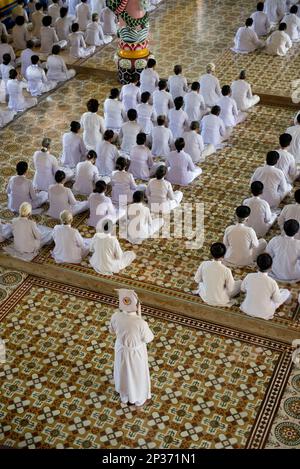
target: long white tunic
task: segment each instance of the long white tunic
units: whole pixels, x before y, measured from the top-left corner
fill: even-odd
[[[281,170],[273,166],[265,165],[265,166],[257,168],[252,177],[250,183],[257,181],[261,181],[264,185],[264,189],[261,198],[267,201],[271,208],[277,208],[281,201],[286,196],[290,189],[287,184],[285,176]]]
[[[88,161],[81,162],[77,164],[75,174],[75,182],[72,190],[76,193],[84,195],[90,195],[94,188],[96,181],[99,180],[99,175],[97,167],[90,161],[86,160]]]
[[[282,21],[283,22],[287,24],[287,27],[286,32],[289,36],[292,41],[297,43],[300,39],[300,18],[295,14],[290,13],[286,15],[285,15]]]
[[[63,151],[61,159],[62,164],[67,167],[71,168],[75,168],[80,161],[84,161],[86,159],[87,149],[85,145],[81,136],[71,131],[64,134],[62,140]]]
[[[85,40],[86,44],[92,46],[99,46],[104,44],[105,42],[105,38],[101,24],[96,22],[89,22],[87,26],[86,25]]]
[[[48,200],[48,196],[46,192],[40,192],[38,195],[34,190],[32,182],[24,176],[16,176],[12,176],[9,180],[7,188],[8,202],[8,209],[15,212],[19,212],[19,207],[23,202],[27,202],[31,204],[33,209],[37,208]]]
[[[47,26],[41,26],[40,35],[41,33],[41,47],[40,52],[46,54],[50,54],[52,49],[53,45],[59,42],[59,40],[56,33],[55,28],[51,26],[45,27]]]
[[[265,0],[264,5],[264,11],[267,15],[270,22],[274,24],[279,22],[283,17],[285,13],[285,0]]]
[[[93,253],[92,257],[90,259],[90,263],[97,273],[109,275],[114,273],[118,273],[130,265],[136,257],[135,252],[127,251],[123,252],[120,246],[118,239],[110,234],[96,233],[92,240],[90,248]]]
[[[274,237],[268,244],[266,250],[271,256],[273,260],[271,275],[278,280],[287,281],[300,281],[300,240],[298,240],[293,237],[289,237],[284,234],[283,235]]]
[[[54,4],[49,5],[48,8],[48,15],[51,16],[52,20],[52,25],[54,25],[56,20],[60,17],[60,6],[57,2],[57,4],[52,3]]]
[[[158,85],[159,80],[159,76],[156,71],[151,68],[146,68],[141,72],[140,79],[140,85],[141,93],[147,91],[152,94],[155,90]]]
[[[63,186],[63,184],[55,184],[50,186],[48,191],[49,197],[49,209],[47,214],[53,218],[58,219],[60,218],[60,213],[65,210],[70,211],[74,216],[88,209],[88,201],[78,202],[75,198],[72,192],[69,188]]]
[[[259,241],[253,228],[246,226],[240,222],[239,224],[230,226],[226,228],[223,241],[227,249],[225,260],[230,263],[236,265],[240,266],[244,266],[248,265],[252,263],[254,259],[254,249],[259,247]]]
[[[36,38],[40,39],[41,35],[42,19],[43,21],[44,14],[42,11],[38,10],[37,10],[32,13],[32,36]]]
[[[0,63],[4,62],[3,61],[3,55],[6,54],[10,54],[11,58],[11,63],[14,64],[15,62],[16,57],[15,54],[13,47],[9,44],[5,43],[0,43]]]
[[[169,109],[173,108],[174,106],[173,99],[170,93],[165,90],[157,90],[159,89],[155,90],[152,97],[153,101],[153,105],[154,111],[157,116],[163,115],[167,117],[168,115]]]
[[[11,238],[12,236],[12,227],[11,223],[3,223],[0,219],[0,241],[1,243],[7,239]]]
[[[130,243],[135,244],[140,244],[146,239],[151,238],[154,234],[160,230],[164,223],[164,220],[161,218],[152,219],[152,217],[149,208],[142,203],[134,203],[127,206],[126,229],[126,238]]]
[[[143,132],[150,135],[153,127],[153,122],[155,122],[156,118],[155,111],[154,113],[153,106],[147,103],[142,103],[137,105],[137,116],[138,114],[137,120],[138,126],[139,124],[142,129],[142,133]]]
[[[83,33],[79,31],[75,32],[68,35],[68,41],[70,48],[70,55],[75,58],[84,58],[88,57],[93,54],[95,50],[95,46],[93,46],[87,47],[84,38]]]
[[[102,9],[100,16],[100,20],[103,25],[103,30],[104,34],[110,35],[114,35],[117,34],[117,20],[115,15],[112,10],[111,10],[107,7],[106,7]]]
[[[10,64],[6,65],[2,63],[1,65],[0,63],[0,75],[2,76],[1,85],[0,85],[2,89],[3,95],[4,96],[0,97],[0,102],[6,103],[7,87],[7,83],[9,78],[9,74],[10,70],[12,70],[15,68]]]
[[[159,126],[153,127],[151,135],[152,148],[151,149],[153,156],[159,156],[163,158],[166,158],[171,150],[171,147],[174,143],[173,135],[170,129],[162,125],[163,126]]]
[[[297,168],[294,156],[288,151],[284,149],[277,149],[279,150],[275,150],[280,154],[280,156],[278,163],[274,166],[282,170],[286,178],[288,184],[289,183],[293,183],[295,179],[297,176]]]
[[[210,114],[203,117],[201,123],[201,134],[205,145],[206,144],[213,144],[216,148],[220,145],[222,141],[224,136],[226,135],[226,131],[224,123],[222,119],[218,116]]]
[[[156,213],[160,212],[164,213],[168,213],[178,207],[183,197],[183,193],[180,191],[174,191],[170,182],[164,179],[159,180],[155,179],[151,179],[148,184],[146,190],[147,199],[152,211]]]
[[[270,22],[266,13],[261,11],[256,11],[250,16],[253,20],[253,28],[258,37],[267,35],[269,33],[270,29]]]
[[[282,210],[278,218],[278,223],[281,230],[283,233],[283,226],[285,222],[291,219],[297,220],[300,224],[300,204],[295,203],[297,204],[290,204],[285,206]],[[300,240],[300,229],[297,234],[293,237],[296,237],[294,238]]]
[[[169,122],[169,127],[173,135],[174,140],[181,137],[186,129],[188,128],[189,120],[187,115],[186,112],[181,109],[177,110],[174,108],[169,110],[168,116]]]
[[[76,14],[76,7],[80,2],[80,0],[67,0],[68,7],[68,11],[69,15],[75,16]]]
[[[30,65],[27,69],[26,73],[26,77],[28,82],[28,89],[32,96],[39,96],[49,91],[57,86],[57,82],[48,80],[46,76],[45,72],[42,68],[37,65]]]
[[[117,216],[118,212],[112,203],[111,198],[103,194],[95,193],[90,194],[88,201],[89,205],[90,215],[87,224],[96,228],[99,221],[105,219],[109,219],[115,222],[119,216]]]
[[[251,86],[246,80],[242,79],[234,80],[231,85],[232,97],[235,101],[237,105],[238,110],[246,111],[253,106],[259,102],[260,100],[259,96],[252,94]]]
[[[300,164],[300,125],[298,124],[293,126],[292,126],[287,129],[286,132],[292,136],[292,140],[291,144],[289,148],[290,153],[295,157],[296,164]]]
[[[138,133],[142,132],[141,126],[135,121],[129,121],[122,124],[119,135],[119,138],[121,142],[121,151],[129,155],[132,149],[136,144],[136,138],[138,134]]]
[[[186,93],[188,91],[188,87],[187,80],[184,76],[180,75],[173,75],[168,78],[168,88],[174,100],[177,97],[183,97]]]
[[[83,130],[83,140],[85,145],[88,150],[92,150],[96,151],[97,145],[102,141],[102,137],[105,131],[105,126],[104,119],[96,113],[89,112],[85,112],[81,117],[80,123]]]
[[[123,123],[123,119],[126,115],[124,107],[121,101],[114,99],[107,98],[104,103],[104,111],[105,125],[106,129],[110,129],[118,131],[121,127]]]
[[[25,218],[19,218],[21,217],[12,219],[12,226],[14,241],[14,249],[21,253],[31,253],[35,252],[40,249],[42,236],[41,232],[39,231],[35,221]]]
[[[232,98],[228,96],[223,96],[218,100],[217,104],[220,106],[221,110],[220,116],[219,116],[223,121],[226,127],[233,127],[237,124],[238,112],[237,106],[235,100]]]
[[[76,7],[76,21],[79,25],[79,29],[82,31],[85,31],[88,24],[91,18],[91,13],[89,5],[86,3],[79,3]]]
[[[59,40],[68,40],[68,37],[71,32],[71,27],[73,20],[73,18],[67,15],[63,18],[58,18],[55,22],[54,26]]]
[[[9,79],[7,83],[7,92],[9,96],[8,106],[10,110],[17,111],[15,112],[22,111],[37,104],[37,98],[24,98],[23,93],[24,83],[23,83],[16,79]]]
[[[239,53],[250,53],[264,46],[264,42],[259,39],[256,33],[252,28],[245,26],[239,28],[236,34],[234,41],[234,46],[233,51]]]
[[[0,111],[0,128],[4,126],[10,122],[14,117],[16,113],[15,111],[5,110],[4,111]]]
[[[88,254],[88,249],[82,237],[77,229],[73,228],[69,225],[56,225],[53,230],[53,234],[52,234],[55,246],[52,252],[52,255],[57,263],[80,263],[84,257]]]
[[[190,131],[184,133],[183,136],[185,143],[185,152],[191,156],[192,160],[194,163],[198,163],[199,161],[203,161],[202,154],[204,150],[204,144],[202,136],[196,131],[194,130],[188,130]]]
[[[136,110],[138,103],[140,99],[140,88],[133,83],[129,83],[122,86],[121,92],[120,94],[120,98],[123,104],[126,113],[127,113],[129,109],[134,109]]]
[[[212,260],[212,261],[203,261],[197,270],[194,281],[199,284],[199,289],[198,293],[204,302],[212,306],[231,306],[232,302],[231,299],[233,295],[238,293],[237,285],[240,286],[240,282],[235,282],[230,269],[224,265],[219,261]]]
[[[114,204],[119,205],[125,205],[132,202],[133,193],[137,190],[137,186],[131,173],[129,173],[124,170],[122,171],[117,170],[112,173],[111,181],[112,189],[112,200]],[[122,198],[120,201],[120,197]]]
[[[191,91],[185,95],[184,98],[184,109],[188,116],[189,122],[196,121],[200,122],[201,119],[203,114],[206,110],[206,107],[203,96],[198,93],[194,91]]]
[[[202,170],[194,165],[191,156],[182,150],[181,152],[175,151],[170,152],[167,158],[167,165],[169,166],[169,170],[165,178],[170,181],[172,184],[187,185],[191,183],[194,179],[202,173]]]
[[[115,165],[116,161],[119,156],[119,153],[115,145],[107,141],[104,140],[97,144],[96,150],[97,156],[96,165],[101,176],[110,176],[115,169]]]
[[[31,59],[32,56],[36,54],[35,53],[32,49],[27,49],[27,48],[21,52],[21,72],[23,77],[26,78],[26,71],[28,67],[32,64]]]
[[[220,97],[221,97],[221,91],[220,84],[218,78],[213,75],[209,73],[202,75],[199,80],[200,84],[200,93],[204,99],[206,106],[211,107],[215,105]]]
[[[13,46],[15,50],[22,50],[26,48],[26,44],[29,39],[30,39],[30,35],[25,24],[21,26],[15,25],[12,30]]]
[[[48,152],[36,151],[33,156],[33,162],[35,170],[35,174],[33,180],[33,185],[37,190],[41,190],[48,191],[50,185],[55,184],[55,174],[59,167],[56,157]]]
[[[285,56],[290,48],[292,47],[292,42],[288,34],[284,31],[281,31],[277,30],[279,31],[274,31],[269,37],[266,42],[266,53],[270,55],[272,55]]]
[[[91,0],[91,7],[92,13],[98,13],[98,15],[100,15],[102,11],[106,4],[106,0]]]
[[[129,171],[133,176],[135,178],[144,180],[148,180],[150,176],[150,170],[153,166],[153,158],[151,152],[147,146],[143,145],[135,145],[132,149],[130,155],[130,162]]]
[[[265,235],[271,227],[275,221],[277,217],[275,213],[272,213],[268,202],[258,197],[252,197],[244,200],[243,205],[247,206],[252,210],[247,220],[246,225],[252,227],[255,231],[258,238],[265,236]]]
[[[73,69],[68,70],[64,60],[61,56],[57,55],[50,55],[47,60],[46,66],[48,71],[47,72],[47,76],[48,80],[52,80],[56,82],[61,82],[67,80],[74,77],[76,73]]]
[[[114,378],[116,391],[120,394],[121,401],[124,403],[130,402],[137,405],[143,405],[146,400],[151,398],[151,389],[147,350],[146,344],[152,341],[154,337],[146,321],[145,321],[135,313],[129,313],[118,311],[112,316],[109,330],[117,336],[115,344]]]

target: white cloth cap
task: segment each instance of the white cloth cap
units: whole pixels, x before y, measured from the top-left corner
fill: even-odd
[[[117,289],[119,296],[119,308],[121,311],[132,312],[136,312],[138,308],[138,304],[139,300],[137,295],[134,290],[122,289]]]

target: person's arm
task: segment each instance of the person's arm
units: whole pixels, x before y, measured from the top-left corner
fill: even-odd
[[[203,281],[203,264],[202,262],[198,269],[195,275],[194,280],[197,284],[198,284]]]
[[[216,77],[216,84],[215,91],[216,93],[220,98],[222,95],[219,81]]]
[[[234,99],[233,101],[233,109],[232,107],[234,117],[237,118],[238,116],[238,112],[237,105]]]
[[[16,57],[13,47],[10,46],[10,52],[11,60],[14,62],[16,59]]]
[[[82,159],[86,159],[85,158],[88,152],[86,147],[82,138],[80,136],[80,146],[79,148]]]
[[[148,156],[147,163],[149,168],[152,168],[154,163],[153,158],[153,157],[150,150],[148,152]]]
[[[133,177],[131,173],[130,175],[130,189],[135,191],[136,189],[137,191],[137,186]]]
[[[271,300],[276,303],[281,303],[281,296],[279,288],[275,280],[273,283],[272,281],[272,292],[270,300]]]
[[[115,238],[114,241],[114,245],[113,249],[114,259],[116,260],[120,260],[122,257],[123,256],[123,252],[120,246],[119,242],[117,238]]]
[[[194,162],[192,160],[191,156],[188,154],[186,154],[188,158],[187,159],[188,165],[187,170],[190,171],[195,171],[196,169]]]
[[[280,182],[278,186],[278,192],[282,194],[283,195],[287,193],[288,189],[286,179],[284,175],[281,170],[281,174],[282,173],[280,178]]]
[[[55,28],[52,28],[53,35],[53,39],[54,43],[60,42],[59,41],[58,36],[57,36]]]
[[[274,240],[271,240],[267,245],[266,249],[266,253],[268,253],[272,258],[273,259],[275,254],[274,251],[273,247],[273,243],[272,241]]]
[[[167,199],[170,200],[174,200],[175,198],[173,189],[171,183],[170,183],[167,181],[164,182],[167,183]]]
[[[76,228],[75,233],[75,240],[76,246],[82,249],[84,248],[84,242],[82,237],[78,230]]]
[[[286,207],[284,207],[279,216],[277,220],[278,222],[278,224],[281,230],[282,230],[285,220],[286,221],[285,219]]]
[[[187,84],[187,80],[184,76],[184,86],[183,87],[185,92],[188,92],[189,91],[188,82]]]
[[[256,233],[254,229],[249,230],[250,232],[251,242],[251,246],[249,247],[253,248],[257,248],[259,245],[259,241],[257,237]]]
[[[253,96],[251,86],[248,82],[247,97],[248,99],[252,99]]]
[[[105,133],[106,127],[105,129],[105,124],[104,119],[100,116],[99,115],[100,121],[100,129],[99,129],[101,134],[103,135]]]
[[[263,205],[265,205],[265,215],[264,219],[265,223],[267,223],[271,222],[272,218],[272,214],[269,203],[267,202]]]
[[[228,268],[226,268],[225,281],[225,288],[227,291],[229,293],[233,291],[235,284],[235,283],[231,270]]]
[[[37,240],[41,240],[42,236],[41,232],[39,231],[35,222],[33,222],[32,225],[32,231],[33,237]]]
[[[241,287],[241,291],[245,293],[247,292],[247,276],[242,282]]]
[[[154,336],[148,325],[146,321],[143,321],[142,341],[143,342],[147,344],[154,340]]]
[[[227,248],[229,247],[228,232],[228,227],[225,231],[223,239],[223,243],[226,247]]]
[[[71,190],[72,189],[67,188],[68,198],[68,202],[70,205],[74,205],[78,202],[77,201],[74,196],[74,195]]]
[[[34,200],[36,197],[36,193],[34,189],[31,181],[30,180],[29,189],[29,193],[31,200]]]
[[[7,191],[7,195],[11,194],[11,178],[8,182],[7,188],[6,193]]]

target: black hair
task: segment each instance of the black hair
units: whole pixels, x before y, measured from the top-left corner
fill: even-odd
[[[200,88],[200,83],[196,81],[192,83],[191,88],[192,91],[198,91]]]
[[[55,174],[55,180],[58,184],[59,183],[63,182],[66,177],[65,172],[61,170],[57,170]]]
[[[141,96],[141,102],[143,103],[147,103],[149,100],[151,96],[151,94],[147,91],[146,91],[142,93]]]
[[[167,173],[167,169],[165,165],[160,165],[157,169],[155,175],[156,179],[159,180],[163,179],[163,178]]]
[[[120,92],[118,88],[114,88],[110,90],[110,93],[109,98],[111,99],[115,99],[119,97]]]
[[[122,171],[122,170],[126,169],[127,165],[127,161],[126,158],[122,157],[118,157],[116,161],[116,165],[115,166],[116,170]]]
[[[178,153],[179,152],[183,150],[185,146],[185,142],[183,138],[179,138],[175,140],[175,147]]]
[[[242,220],[248,218],[251,212],[251,210],[248,206],[242,205],[238,207],[237,207],[235,212],[238,219]]]
[[[264,185],[261,181],[253,181],[251,185],[251,191],[254,196],[258,196],[263,193]]]
[[[175,65],[173,70],[175,71],[173,72],[177,75],[182,73],[182,66],[180,65]]]
[[[127,113],[128,120],[131,121],[135,121],[137,118],[137,111],[134,109],[129,109]]]
[[[219,242],[218,242],[211,244],[210,252],[213,258],[215,259],[219,259],[225,256],[226,252],[226,247],[223,243]]]
[[[133,202],[135,203],[139,203],[144,201],[144,192],[142,191],[135,191],[133,194]]]
[[[174,105],[176,110],[177,110],[181,109],[184,103],[183,97],[179,96],[181,97],[176,97],[174,100]]]
[[[292,141],[292,137],[291,135],[287,133],[282,133],[279,138],[279,142],[281,147],[284,148],[288,147],[291,143]]]
[[[28,163],[25,161],[19,161],[16,166],[16,171],[19,176],[23,175],[27,172],[28,168]]]
[[[76,133],[80,130],[81,126],[79,122],[75,121],[71,121],[70,126],[70,131],[71,131],[75,133]]]
[[[146,142],[147,137],[145,133],[141,132],[137,134],[136,141],[137,145],[144,145]]]
[[[271,256],[267,253],[263,253],[258,256],[256,262],[258,267],[261,272],[265,272],[269,270],[272,266],[273,261]]]
[[[99,107],[99,103],[97,99],[92,98],[90,99],[89,99],[86,105],[89,112],[96,113],[98,111]]]
[[[101,193],[105,192],[105,191],[107,187],[107,185],[105,181],[103,180],[97,180],[95,184],[95,188],[93,192],[96,193]]]
[[[109,129],[108,129],[104,132],[103,139],[106,141],[111,140],[114,136],[114,134],[113,130]]]
[[[50,15],[46,15],[48,16],[44,16],[42,19],[42,22],[43,26],[47,27],[51,25],[52,21],[52,17]]]
[[[284,231],[287,236],[292,237],[296,235],[298,233],[299,229],[299,223],[298,221],[294,219],[286,220],[283,226]]]
[[[278,161],[280,156],[278,152],[276,151],[271,151],[267,153],[266,160],[267,165],[273,166],[277,164]]]

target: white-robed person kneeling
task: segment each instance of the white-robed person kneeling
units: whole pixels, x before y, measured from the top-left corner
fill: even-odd
[[[83,130],[83,140],[85,145],[88,150],[92,150],[97,151],[97,145],[102,141],[105,130],[105,124],[103,118],[97,114],[99,108],[99,104],[98,100],[92,98],[88,100],[87,105],[87,111],[81,116],[80,123]]]
[[[20,206],[19,213],[19,217],[13,219],[11,224],[13,237],[13,244],[4,248],[5,252],[14,257],[20,258],[26,261],[30,261],[37,255],[40,248],[52,241],[52,229],[41,225],[37,225],[35,221],[30,218],[32,211],[32,207],[28,202],[23,202]]]
[[[111,89],[109,97],[104,101],[104,111],[105,125],[106,129],[110,129],[118,133],[122,127],[123,121],[126,117],[125,109],[122,103],[119,99],[120,91],[116,88]]]
[[[211,113],[203,117],[201,121],[201,134],[203,141],[205,145],[213,145],[216,150],[222,149],[225,145],[224,143],[229,136],[229,132],[226,131],[225,125],[223,121],[220,117],[221,109],[219,105],[214,105],[211,109]]]
[[[87,224],[95,228],[100,221],[104,219],[110,219],[115,224],[120,218],[126,214],[126,210],[122,208],[116,209],[112,203],[111,198],[106,195],[107,184],[102,180],[98,180],[95,185],[95,189],[88,199],[90,215],[88,221],[87,219]]]
[[[153,219],[149,209],[144,203],[144,191],[136,191],[133,195],[133,203],[129,205],[128,204],[126,218],[121,219],[121,226],[124,219],[124,224],[121,230],[121,234],[122,238],[124,229],[125,238],[132,244],[142,244],[143,241],[152,237],[157,233],[163,225],[165,221],[161,217]]]
[[[151,398],[151,388],[147,349],[147,344],[151,342],[154,337],[147,323],[141,316],[141,308],[140,303],[136,294],[133,290],[119,289],[119,310],[114,313],[110,322],[110,332],[116,335],[114,369],[114,379],[116,392],[120,395],[121,402],[124,404],[130,404],[138,406],[142,406],[146,401]]]
[[[71,212],[73,216],[74,216],[87,210],[89,206],[88,201],[84,201],[80,202],[76,200],[71,190],[63,185],[66,180],[66,176],[64,171],[58,170],[55,175],[55,179],[56,183],[50,186],[48,191],[49,197],[49,207],[47,215],[53,218],[58,219],[60,218],[60,213],[66,210]]]
[[[173,184],[181,185],[185,186],[188,185],[202,173],[202,169],[194,165],[191,156],[184,151],[185,146],[185,142],[183,138],[178,138],[175,142],[175,146],[176,150],[169,153],[166,164],[169,169],[166,178]]]
[[[71,212],[67,210],[63,210],[60,214],[61,225],[56,225],[53,230],[53,234],[52,234],[55,246],[52,252],[53,257],[57,263],[74,263],[76,264],[81,262],[83,258],[87,256],[89,252],[90,240],[88,239],[84,239],[80,234],[78,230],[72,227],[73,216]]]
[[[18,75],[16,70],[12,69],[9,73],[9,79],[7,83],[7,91],[9,99],[8,102],[8,108],[13,111],[20,112],[25,110],[37,104],[37,98],[25,98],[23,94],[23,90],[27,83],[26,84],[18,79]]]
[[[151,212],[156,213],[161,213],[165,214],[169,213],[174,210],[179,206],[181,202],[184,194],[180,191],[175,191],[174,193],[171,183],[164,179],[167,173],[167,169],[165,165],[162,165],[157,168],[155,178],[151,179],[148,184],[146,190],[146,194]]]
[[[52,54],[48,56],[46,64],[47,72],[47,76],[48,80],[51,80],[57,82],[62,82],[68,80],[72,78],[76,75],[76,71],[73,69],[68,69],[63,58],[59,55],[62,48],[57,44],[52,47]]]
[[[289,36],[286,32],[287,27],[286,23],[280,23],[278,30],[273,32],[268,38],[266,42],[266,47],[265,52],[270,55],[285,56],[293,44]]]
[[[29,66],[26,71],[26,76],[28,83],[28,90],[32,96],[39,96],[44,93],[48,92],[57,86],[57,82],[55,81],[48,80],[44,70],[38,65],[39,59],[38,55],[33,55],[31,58],[32,65]]]
[[[259,39],[256,33],[252,27],[253,23],[253,19],[248,17],[245,23],[245,26],[239,28],[236,34],[234,41],[234,46],[231,50],[236,53],[247,54],[255,51],[255,50],[263,48],[265,46],[265,42]]]
[[[241,70],[240,74],[238,79],[232,82],[231,87],[231,96],[235,101],[237,105],[238,110],[246,112],[252,107],[256,105],[260,100],[260,96],[252,94],[251,86],[246,80],[246,74],[245,70]]]
[[[114,225],[110,219],[103,219],[97,224],[96,231],[97,231],[91,242],[90,249],[93,254],[89,262],[96,272],[105,275],[113,275],[114,273],[118,273],[129,266],[136,258],[136,254],[132,251],[127,251],[123,252],[120,246],[118,239],[111,233]]]

